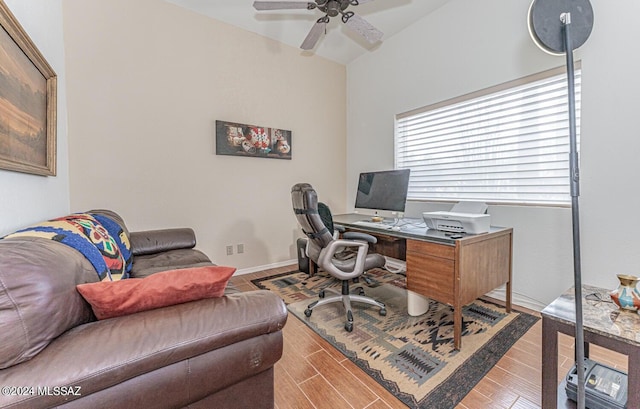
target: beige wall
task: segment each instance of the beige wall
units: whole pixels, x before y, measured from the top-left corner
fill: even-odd
[[[565,64],[565,57],[555,57],[539,51],[528,35],[526,20],[530,0],[451,0],[446,5],[387,40],[379,48],[348,65],[349,106],[358,108],[348,111],[347,196],[355,192],[354,174],[363,169],[393,165],[393,119],[396,114],[452,98]],[[582,61],[581,150],[581,194],[580,198],[582,273],[584,283],[612,289],[617,287],[617,273],[640,274],[638,251],[640,222],[635,205],[640,199],[636,186],[640,167],[637,154],[640,150],[640,140],[637,136],[637,96],[640,92],[640,78],[636,73],[640,60],[640,54],[629,50],[636,46],[632,39],[640,38],[640,26],[635,22],[640,6],[638,0],[592,0],[595,20],[592,34],[586,43],[574,53]],[[515,302],[537,308],[545,306],[573,284],[573,272],[571,211],[567,209],[513,206],[489,206],[493,224],[514,227],[513,281]],[[409,203],[408,214],[418,216],[436,205],[428,203]],[[366,141],[373,147],[364,155],[359,148]],[[370,95],[379,96],[374,102]]]
[[[290,187],[298,181],[311,182],[328,203],[338,211],[344,211],[346,154],[346,70],[344,66],[316,57],[302,56],[298,50],[158,0],[63,0],[65,45],[68,87],[70,191],[71,211],[79,211],[97,207],[111,208],[123,216],[132,230],[185,226],[196,229],[199,247],[218,264],[233,265],[246,271],[258,266],[274,265],[295,258],[294,240],[299,233],[290,205]],[[215,155],[215,120],[234,121],[292,130],[292,161]],[[227,256],[224,246],[244,243],[245,254]]]

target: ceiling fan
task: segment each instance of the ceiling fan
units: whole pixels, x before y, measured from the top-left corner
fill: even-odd
[[[351,11],[347,11],[348,6],[356,6],[373,0],[318,0],[314,1],[254,1],[253,5],[256,10],[273,10],[306,9],[310,10],[317,9],[326,14],[319,18],[311,29],[301,46],[302,50],[309,50],[313,49],[326,29],[331,17],[337,17],[340,13],[342,21],[345,25],[359,34],[370,43],[373,44],[382,39],[383,33],[357,14]]]

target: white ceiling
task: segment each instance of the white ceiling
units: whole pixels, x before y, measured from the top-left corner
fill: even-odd
[[[318,10],[256,11],[253,7],[253,0],[164,0],[170,3],[239,27],[292,46],[298,48],[317,19],[324,15]],[[354,11],[384,33],[382,42],[449,1],[450,0],[376,0],[348,9]],[[303,55],[313,53],[343,64],[347,64],[368,51],[377,48],[379,44],[371,45],[343,24],[337,16],[328,24],[326,33],[313,51],[299,51]]]

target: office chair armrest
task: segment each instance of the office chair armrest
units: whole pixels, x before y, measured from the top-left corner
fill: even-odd
[[[359,276],[363,273],[369,245],[366,242],[341,239],[331,241],[320,253],[318,260],[318,265],[332,275],[342,280],[349,279]],[[334,255],[339,252],[344,250],[345,247],[357,247],[357,254],[353,269],[350,271],[344,271],[336,267],[332,262]]]
[[[368,245],[366,242],[353,240],[342,239],[338,239],[330,242],[324,250],[322,251],[327,257],[332,258],[334,257],[336,253],[343,251],[345,247],[358,247],[358,251],[365,250],[365,256],[368,249]]]
[[[343,233],[347,230],[346,229],[343,225],[335,224],[334,225],[334,230],[340,232],[338,233]]]
[[[350,240],[356,240],[365,241],[371,244],[376,244],[377,242],[377,238],[369,234],[360,232],[346,232],[342,234],[343,239]]]

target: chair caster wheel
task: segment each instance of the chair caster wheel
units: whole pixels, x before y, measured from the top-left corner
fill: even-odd
[[[387,310],[385,308],[381,308],[379,312],[379,315],[382,316],[386,316],[387,314]]]
[[[306,317],[310,317],[312,314],[312,310],[310,309],[305,309],[304,313]]]
[[[347,322],[344,327],[347,332],[352,332],[353,328],[353,323],[351,322]]]
[[[323,299],[324,297],[325,299],[325,292],[326,291],[322,290],[318,293],[319,298]]]

